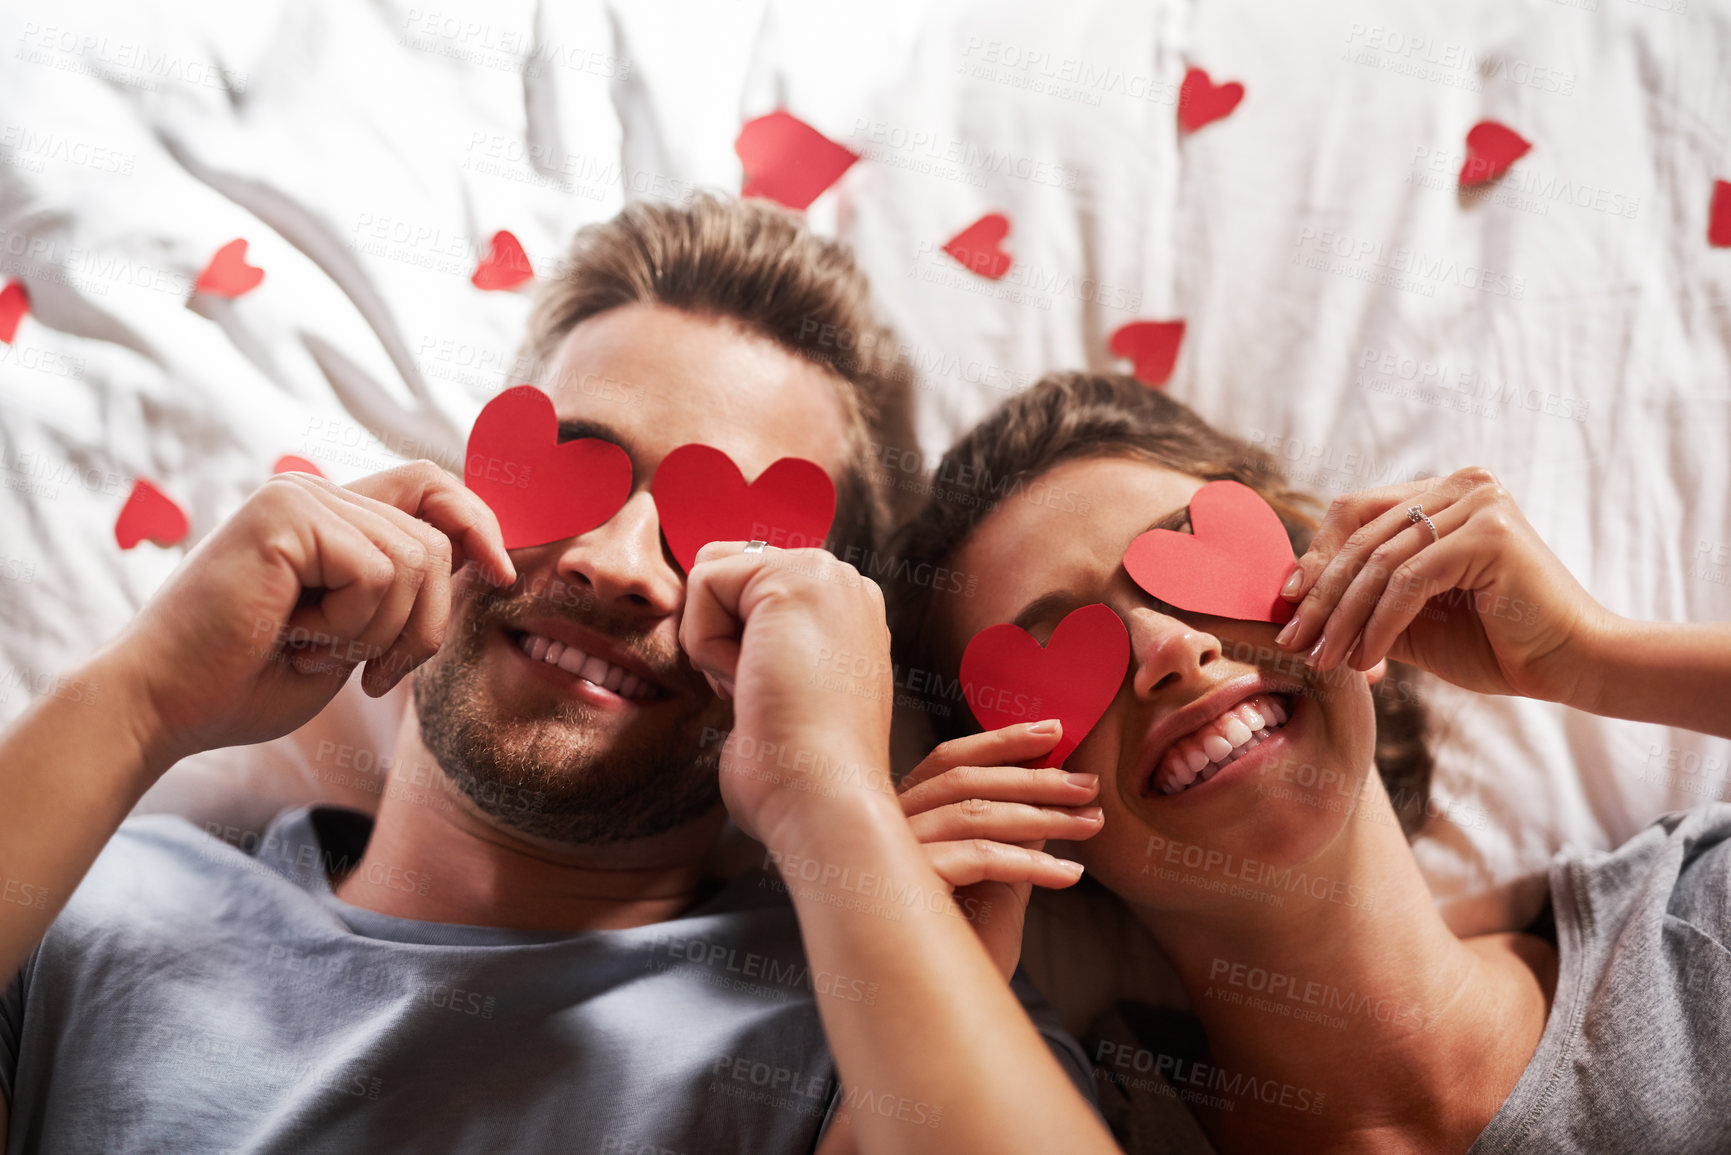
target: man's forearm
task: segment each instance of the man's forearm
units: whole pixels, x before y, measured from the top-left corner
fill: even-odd
[[[146,750],[150,743],[142,726],[146,705],[123,657],[111,645],[39,698],[0,735],[0,900],[0,983],[9,981],[49,927],[116,828],[166,764]]]
[[[1619,618],[1595,640],[1589,659],[1594,671],[1585,700],[1570,704],[1600,715],[1673,726],[1731,738],[1731,623],[1700,624],[1640,622]]]
[[[861,1151],[1116,1151],[1109,1137],[1075,1090],[930,866],[892,796],[851,788],[835,798],[814,800],[772,834],[769,844],[798,913],[812,975],[847,976],[827,992],[814,980],[819,1007],[839,1070]]]

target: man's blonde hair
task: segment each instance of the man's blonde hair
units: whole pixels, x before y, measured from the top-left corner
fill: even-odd
[[[767,202],[700,194],[683,203],[641,201],[630,204],[611,220],[579,230],[555,278],[540,292],[517,361],[537,382],[547,377],[564,337],[582,321],[616,307],[635,303],[664,305],[730,322],[830,370],[848,423],[849,460],[837,489],[837,513],[829,541],[841,557],[878,548],[898,507],[884,469],[886,446],[898,453],[913,446],[909,374],[892,333],[875,317],[867,282],[845,245],[813,235],[800,216]]]

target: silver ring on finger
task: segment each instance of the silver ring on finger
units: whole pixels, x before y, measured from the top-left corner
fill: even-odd
[[[1433,521],[1424,512],[1422,504],[1415,504],[1407,509],[1408,520],[1416,525],[1422,523],[1430,532],[1434,543],[1440,541],[1440,535]]]
[[[742,553],[748,555],[762,555],[767,547],[767,542],[762,540],[752,540],[744,546]]]

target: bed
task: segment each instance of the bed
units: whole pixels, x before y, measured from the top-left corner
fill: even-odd
[[[1731,176],[1731,9],[1694,0],[1099,3],[659,3],[130,3],[86,0],[0,9],[0,275],[29,301],[0,357],[0,717],[12,718],[120,629],[166,575],[289,454],[341,482],[417,456],[454,464],[473,415],[505,384],[530,298],[472,283],[499,230],[510,231],[533,269],[549,269],[573,231],[636,198],[742,186],[735,141],[744,122],[782,109],[861,157],[806,210],[813,227],[851,242],[918,375],[918,432],[927,461],[994,403],[1051,368],[1131,369],[1112,337],[1132,322],[1185,323],[1165,389],[1284,461],[1293,479],[1321,496],[1482,464],[1495,472],[1574,574],[1613,610],[1644,619],[1726,620],[1731,610],[1731,252],[1708,241],[1715,180]],[[1416,851],[1438,901],[1458,931],[1521,926],[1543,901],[1543,865],[1562,846],[1611,847],[1658,814],[1725,796],[1731,742],[1427,685],[1438,762],[1432,820]],[[351,685],[323,717],[292,738],[181,765],[144,802],[220,826],[254,829],[294,796],[376,797],[404,694],[373,702]],[[1461,191],[1466,133],[1484,119],[1512,127],[1532,148],[1495,182]],[[115,528],[142,478],[185,513],[180,541],[120,548]],[[1228,115],[1180,132],[1179,91],[1190,69],[1245,90]],[[995,280],[963,267],[944,244],[994,213],[1009,267]],[[239,238],[263,282],[234,298],[191,291],[217,252]]]

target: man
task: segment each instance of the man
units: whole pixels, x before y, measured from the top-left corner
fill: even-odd
[[[649,484],[664,454],[693,440],[722,448],[750,478],[784,455],[814,459],[838,482],[837,541],[869,547],[885,518],[870,447],[907,420],[877,351],[889,350],[849,259],[775,209],[703,199],[683,208],[639,205],[578,237],[567,269],[533,314],[526,350],[561,419],[561,437],[606,437],[631,456],[634,489],[612,519],[577,538],[507,552],[492,511],[438,468],[419,462],[340,487],[304,474],[273,478],[189,557],[128,628],[79,671],[101,689],[101,710],[45,697],[0,738],[0,872],[38,900],[0,906],[0,975],[17,975],[0,1004],[0,1071],[14,1142],[26,1150],[808,1150],[1107,1149],[1103,1130],[1063,1077],[1086,1082],[1085,1061],[1052,1032],[1053,1059],[949,899],[949,881],[1069,881],[1046,855],[1006,845],[949,880],[932,869],[887,787],[888,650],[878,589],[826,553],[711,543],[685,575],[662,542]],[[362,686],[376,697],[413,671],[413,698],[392,763],[431,788],[386,793],[376,819],[316,806],[280,817],[251,858],[174,818],[122,820],[144,789],[181,756],[280,736],[313,716],[363,661]],[[729,813],[784,869],[711,886],[702,868]],[[812,677],[825,646],[867,658],[862,678]],[[841,332],[865,352],[825,365],[821,341]],[[1016,1057],[1035,1082],[997,1076],[984,1056]]]

